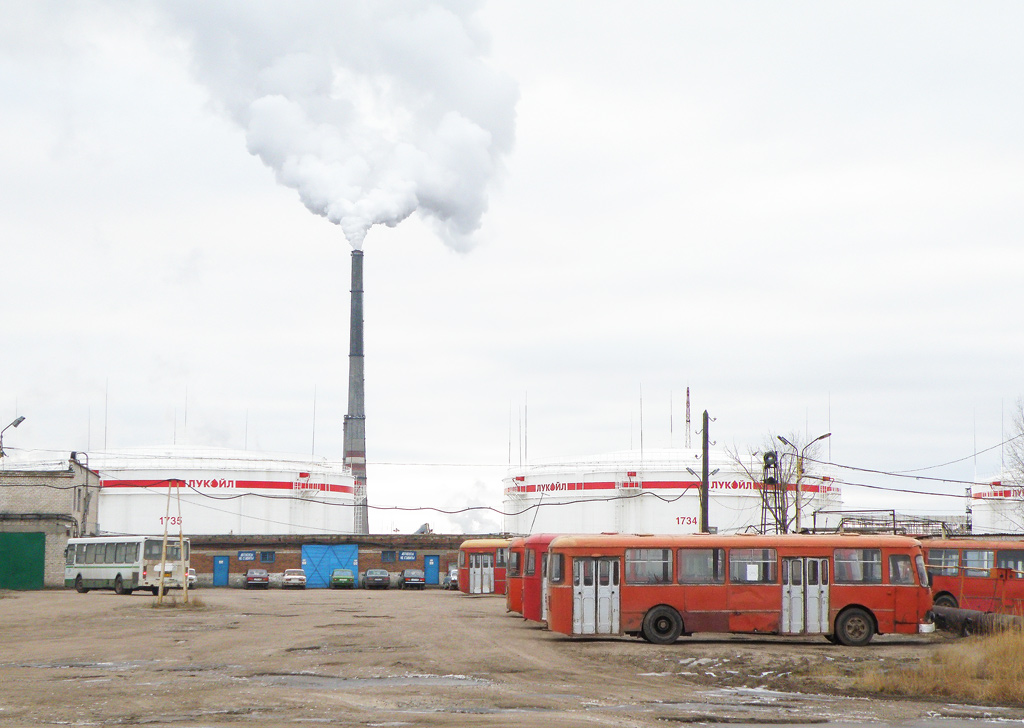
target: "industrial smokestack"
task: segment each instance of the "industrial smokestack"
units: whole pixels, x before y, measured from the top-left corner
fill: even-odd
[[[363,251],[353,249],[352,258],[350,320],[350,338],[348,412],[344,419],[344,462],[351,468],[355,482],[355,494],[354,533],[359,534],[368,534],[368,505],[366,485],[366,466],[364,388],[363,319]]]

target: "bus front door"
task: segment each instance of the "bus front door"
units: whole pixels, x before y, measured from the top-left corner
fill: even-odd
[[[573,565],[574,592],[573,605],[573,634],[619,634],[619,563],[617,558],[586,558],[574,558]]]
[[[494,592],[494,555],[489,553],[470,553],[470,594],[489,594]]]
[[[829,573],[828,558],[784,558],[782,574],[783,587],[781,632],[785,634],[822,634],[829,631]]]

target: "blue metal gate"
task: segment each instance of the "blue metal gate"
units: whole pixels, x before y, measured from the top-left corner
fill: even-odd
[[[229,556],[213,556],[213,586],[229,586]]]
[[[307,544],[302,546],[302,566],[306,573],[307,580],[306,584],[307,588],[329,588],[331,572],[335,569],[340,568],[351,569],[358,582],[359,569],[358,564],[358,544],[332,545]]]
[[[424,556],[424,564],[425,580],[427,584],[435,585],[439,584],[439,556],[433,555]]]

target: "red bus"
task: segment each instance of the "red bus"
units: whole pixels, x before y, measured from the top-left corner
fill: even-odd
[[[928,612],[933,604],[920,542],[907,537],[862,535],[697,535],[669,536],[602,535],[558,537],[549,545],[549,629],[567,635],[618,634],[638,635],[655,644],[672,644],[679,636],[702,632],[751,633],[794,635],[821,634],[833,642],[848,645],[866,645],[876,633],[925,633],[935,631]]]
[[[525,538],[518,537],[511,540],[508,551],[508,557],[506,587],[506,611],[522,614],[523,610],[523,589],[522,572]]]
[[[522,580],[523,584],[523,608],[522,613],[525,618],[532,621],[545,622],[547,618],[546,609],[548,552],[550,544],[560,534],[536,534],[526,538]]]
[[[921,541],[933,591],[935,605],[1020,616],[1024,615],[1024,541],[1007,541],[960,539],[930,539]]]
[[[467,540],[461,544],[459,552],[459,590],[467,594],[506,594],[506,565],[510,543],[509,539],[491,538]]]

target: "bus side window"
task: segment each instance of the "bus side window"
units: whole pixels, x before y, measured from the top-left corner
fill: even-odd
[[[988,578],[990,574],[990,569],[994,566],[995,560],[995,553],[991,550],[972,550],[964,549],[963,556],[964,575],[968,577],[973,577]]]
[[[834,560],[836,568],[835,583],[848,584],[871,583],[882,583],[882,558],[880,549],[843,549],[834,549]]]
[[[683,548],[678,550],[678,583],[683,584],[723,584],[725,579],[725,552],[722,548],[708,549]]]
[[[86,550],[84,563],[90,564],[95,562],[96,548],[97,544],[91,543],[84,545],[86,546]]]
[[[126,544],[122,543],[118,543],[116,546],[115,555],[115,563],[121,564],[125,563],[125,556]]]
[[[736,584],[759,583],[778,583],[777,568],[777,549],[738,549],[734,548],[729,551],[729,582]]]
[[[116,544],[112,543],[108,543],[105,547],[104,563],[109,564],[115,563],[115,558]]]
[[[959,567],[959,551],[956,549],[946,549],[932,548],[927,551],[927,565],[929,573],[934,575],[953,576],[958,575]]]
[[[1019,578],[1024,577],[1024,551],[1020,550],[999,550],[997,553],[997,568],[1003,568],[1012,569],[1014,573],[1009,578]]]

